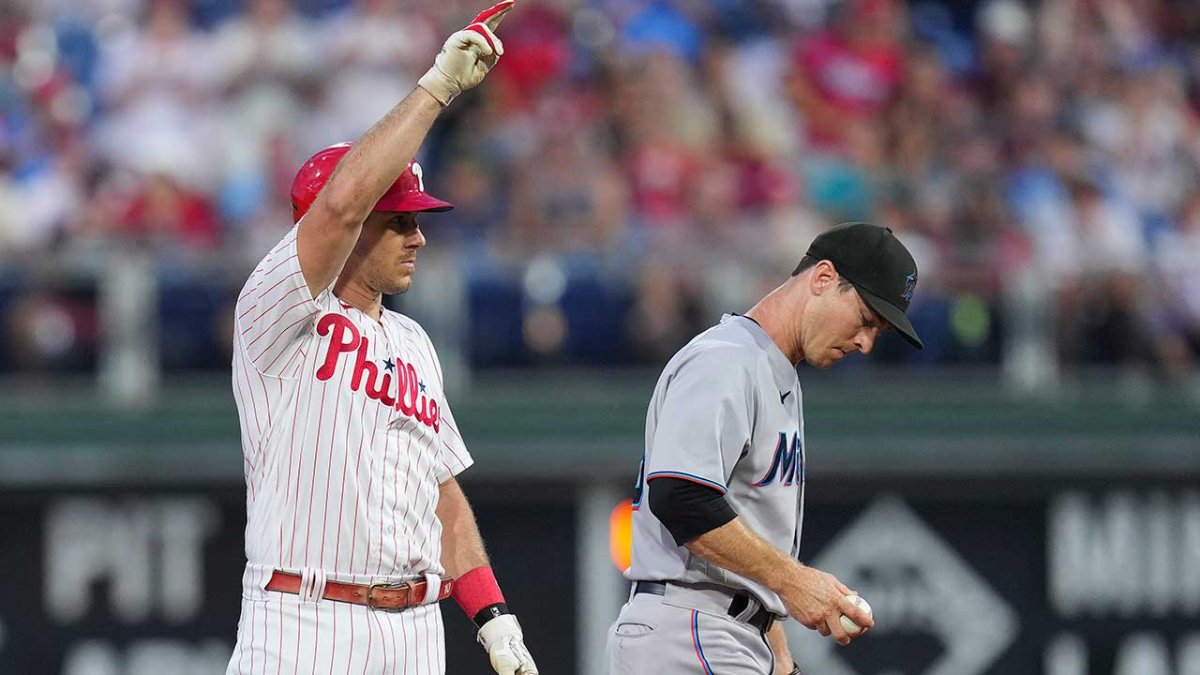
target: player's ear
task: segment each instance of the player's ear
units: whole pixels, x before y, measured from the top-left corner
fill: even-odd
[[[813,295],[820,295],[835,287],[837,282],[838,276],[835,269],[830,261],[826,260],[820,260],[811,270],[811,274],[809,278],[810,289]]]

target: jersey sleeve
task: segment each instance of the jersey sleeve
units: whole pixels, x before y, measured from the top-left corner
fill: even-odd
[[[440,465],[437,469],[439,483],[444,482],[459,474],[473,464],[473,460],[466,447],[449,406],[448,402],[441,412],[439,434],[441,442],[441,460]]]
[[[442,396],[441,406],[439,410],[439,427],[437,431],[440,448],[440,460],[436,469],[438,482],[443,483],[470,467],[474,462],[466,446],[451,409],[444,387],[444,378],[439,358],[433,345],[427,334],[414,321],[414,326],[421,332],[437,379],[437,387]]]
[[[647,452],[645,475],[648,482],[660,477],[680,478],[713,488],[724,494],[734,466],[750,442],[754,403],[753,368],[741,352],[731,349],[711,349],[697,354],[683,363],[666,385],[657,415],[654,434]]]
[[[312,332],[314,320],[331,294],[332,285],[314,299],[301,272],[297,249],[297,228],[293,229],[269,252],[254,270],[240,294],[236,306],[235,345],[242,350],[257,370],[264,374],[279,377],[288,377],[301,364],[297,355],[301,347],[301,338]]]

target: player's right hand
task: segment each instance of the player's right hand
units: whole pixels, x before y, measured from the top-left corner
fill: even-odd
[[[515,0],[504,0],[478,14],[467,27],[451,35],[444,44],[433,65],[418,81],[418,85],[429,93],[444,106],[449,104],[458,94],[479,84],[503,54],[503,44],[494,32],[515,4]]]
[[[840,617],[844,614],[859,626],[864,627],[864,633],[875,625],[873,617],[845,598],[854,593],[831,574],[802,565],[800,570],[785,590],[780,595],[790,615],[807,628],[818,631],[822,636],[831,636],[840,644],[849,644],[852,637],[841,624]]]
[[[498,675],[540,675],[537,667],[523,641],[523,633],[515,615],[505,614],[490,620],[481,627],[478,633],[478,640],[487,652],[492,666]]]

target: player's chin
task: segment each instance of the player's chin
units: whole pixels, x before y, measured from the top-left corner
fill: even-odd
[[[827,369],[836,363],[836,359],[831,356],[826,356],[822,358],[806,359],[806,362],[811,366],[818,369]]]
[[[383,294],[390,295],[401,294],[409,290],[413,284],[413,280],[411,274],[393,278],[388,285],[382,291]]]
[[[835,348],[833,348],[822,358],[820,363],[815,365],[817,368],[826,369],[831,367],[842,360],[846,355],[845,351]]]

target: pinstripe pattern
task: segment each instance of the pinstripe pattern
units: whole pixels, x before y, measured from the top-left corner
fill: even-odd
[[[388,615],[334,602],[302,603],[299,598],[262,591],[272,569],[321,569],[333,580],[361,583],[400,581],[428,572],[441,574],[441,527],[435,514],[440,484],[472,463],[443,392],[440,364],[426,333],[411,319],[387,310],[379,322],[340,303],[329,288],[312,300],[300,270],[294,228],[260,263],[241,292],[236,309],[232,388],[238,407],[247,488],[246,573],[237,645],[228,673],[443,673],[444,667],[442,626],[437,606]],[[418,376],[421,401],[437,402],[437,426],[388,402],[398,399],[401,367]],[[320,320],[334,314],[338,331],[317,331]],[[356,350],[331,348],[334,338],[347,340],[354,335]],[[318,379],[317,372],[332,358],[336,367]],[[356,378],[359,359],[374,365]]]
[[[250,673],[268,673],[274,675],[336,674],[341,675],[427,675],[445,673],[444,629],[438,605],[424,606],[400,613],[376,612],[361,606],[330,602],[302,603],[293,596],[270,593],[261,600],[243,599],[237,646],[227,670],[227,675],[246,675]],[[305,641],[296,643],[297,635]]]

